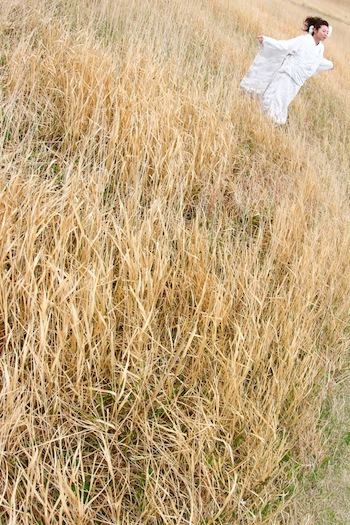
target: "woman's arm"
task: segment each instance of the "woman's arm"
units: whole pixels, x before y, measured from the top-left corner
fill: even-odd
[[[334,69],[334,65],[333,62],[325,58],[322,58],[318,67],[315,74],[318,73],[332,69]]]
[[[260,43],[263,47],[268,47],[271,51],[282,52],[287,53],[297,48],[304,39],[306,35],[301,35],[297,37],[287,40],[278,40],[262,35],[257,37]]]

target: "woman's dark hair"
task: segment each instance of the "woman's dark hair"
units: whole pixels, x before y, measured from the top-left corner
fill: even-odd
[[[305,19],[304,24],[304,31],[309,32],[310,25],[315,27],[313,28],[318,30],[321,26],[326,25],[328,28],[329,24],[326,20],[324,20],[318,17],[309,17]]]

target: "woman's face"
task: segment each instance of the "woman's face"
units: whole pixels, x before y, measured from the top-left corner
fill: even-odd
[[[316,35],[319,41],[325,41],[328,36],[329,27],[325,25],[322,25],[318,30],[317,28],[314,32],[314,35]]]

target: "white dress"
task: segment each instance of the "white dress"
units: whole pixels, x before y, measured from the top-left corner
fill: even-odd
[[[333,63],[323,57],[324,47],[321,41],[317,46],[311,34],[306,34],[289,40],[279,41],[269,37],[263,36],[263,42],[260,51],[239,86],[249,93],[258,95],[262,106],[264,110],[276,124],[285,124],[287,118],[289,105],[307,79],[320,72],[333,68]]]

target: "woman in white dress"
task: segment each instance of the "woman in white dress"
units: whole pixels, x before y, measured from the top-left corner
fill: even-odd
[[[333,63],[323,57],[324,49],[323,43],[330,34],[332,29],[328,22],[317,17],[308,17],[304,22],[304,30],[308,34],[287,40],[277,40],[264,36],[258,36],[261,49],[239,86],[249,93],[258,95],[263,109],[277,125],[285,124],[288,116],[288,107],[306,80],[316,74],[334,68]]]

